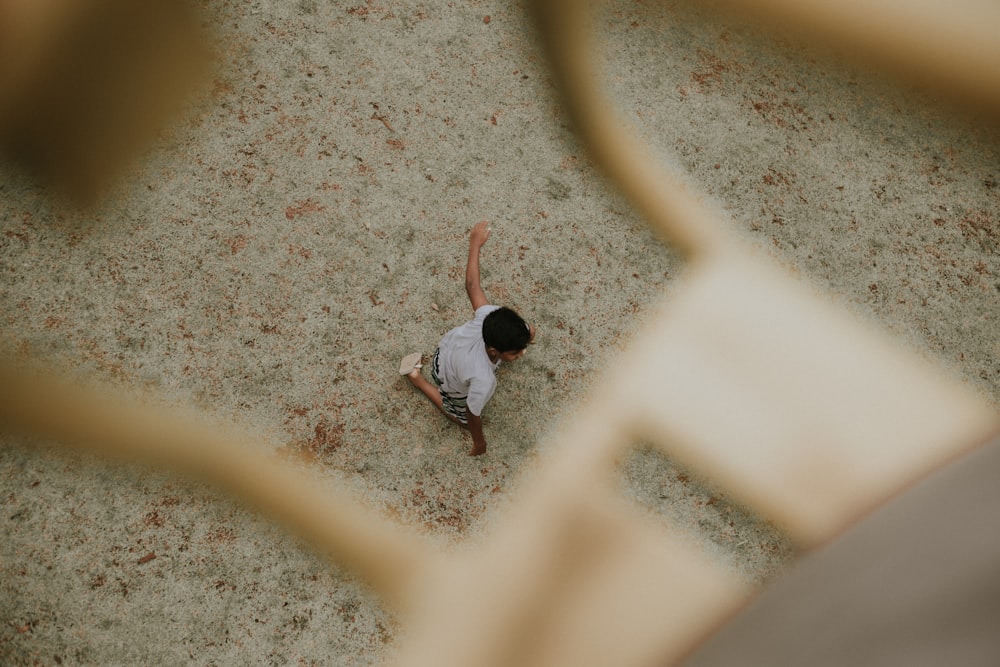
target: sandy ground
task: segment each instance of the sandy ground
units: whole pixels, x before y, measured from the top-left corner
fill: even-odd
[[[204,3],[226,62],[212,93],[129,174],[99,211],[82,217],[57,210],[42,190],[7,166],[0,177],[0,323],[15,349],[233,421],[264,436],[279,451],[447,541],[481,534],[559,419],[564,419],[681,269],[680,262],[603,182],[571,133],[521,4],[494,0],[454,2],[221,0]],[[605,17],[609,86],[624,112],[665,158],[680,164],[740,231],[837,300],[956,373],[990,401],[999,402],[1000,170],[997,134],[970,117],[823,56],[659,3],[619,2]],[[386,655],[399,631],[395,620],[363,586],[272,525],[207,489],[154,471],[105,466],[6,436],[0,458],[0,664],[369,665]],[[482,218],[493,221],[494,233],[483,253],[483,286],[493,301],[513,306],[539,326],[539,340],[524,360],[502,370],[499,390],[487,412],[488,455],[465,457],[470,441],[395,374],[399,357],[415,349],[431,353],[440,335],[469,316],[462,280],[468,227]],[[778,572],[793,554],[782,536],[663,458],[641,449],[623,465],[623,491],[660,513],[742,577],[759,582]]]

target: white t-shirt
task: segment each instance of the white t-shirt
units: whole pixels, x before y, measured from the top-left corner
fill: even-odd
[[[496,363],[490,361],[482,335],[483,322],[488,314],[500,308],[494,305],[484,305],[477,309],[472,320],[451,330],[443,336],[439,345],[439,376],[441,380],[441,389],[450,394],[463,395],[467,397],[467,409],[473,415],[480,416],[485,405],[493,395],[496,385],[495,372],[500,363],[499,359]]]

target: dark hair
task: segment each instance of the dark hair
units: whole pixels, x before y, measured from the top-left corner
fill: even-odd
[[[530,339],[530,333],[527,323],[511,308],[501,307],[487,315],[483,323],[483,338],[486,345],[494,348],[499,352],[519,351],[526,348]]]

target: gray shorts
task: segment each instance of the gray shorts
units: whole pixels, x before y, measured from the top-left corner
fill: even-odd
[[[440,378],[439,363],[439,349],[436,349],[431,364],[431,377],[437,386],[442,398],[443,408],[446,413],[455,418],[463,424],[468,424],[467,407],[467,396],[446,392],[441,388],[442,382]]]

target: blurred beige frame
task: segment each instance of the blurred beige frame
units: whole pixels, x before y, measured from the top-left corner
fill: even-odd
[[[651,158],[597,88],[589,26],[593,2],[537,0],[533,3],[552,63],[577,129],[600,163],[648,221],[687,256],[689,265],[673,298],[665,300],[608,375],[601,377],[507,511],[478,543],[441,551],[413,530],[376,514],[339,489],[316,485],[298,469],[277,462],[247,436],[198,425],[171,412],[88,390],[8,362],[0,386],[0,422],[7,430],[43,436],[106,455],[175,468],[220,485],[291,528],[364,577],[398,613],[403,630],[394,659],[404,666],[638,666],[673,663],[754,594],[680,535],[636,513],[614,490],[614,464],[635,441],[652,442],[782,528],[805,550],[821,545],[908,484],[972,448],[1000,428],[1000,416],[974,393],[831,305],[832,300],[800,283],[741,243],[682,180]],[[968,0],[955,4],[908,3],[903,17],[898,2],[731,1],[727,4],[753,6],[842,42],[871,43],[867,18],[881,17],[878,45],[865,55],[903,68],[913,53],[914,71],[924,71],[912,45],[939,44],[938,34],[962,35],[961,46],[935,62],[934,77],[994,111],[1000,107],[1000,41],[981,27],[1000,25],[999,7]]]
[[[188,0],[0,0],[0,151],[73,205],[98,203],[131,160],[148,147],[165,124],[179,115],[196,90],[207,82],[212,59],[208,36],[201,26],[199,14]]]

